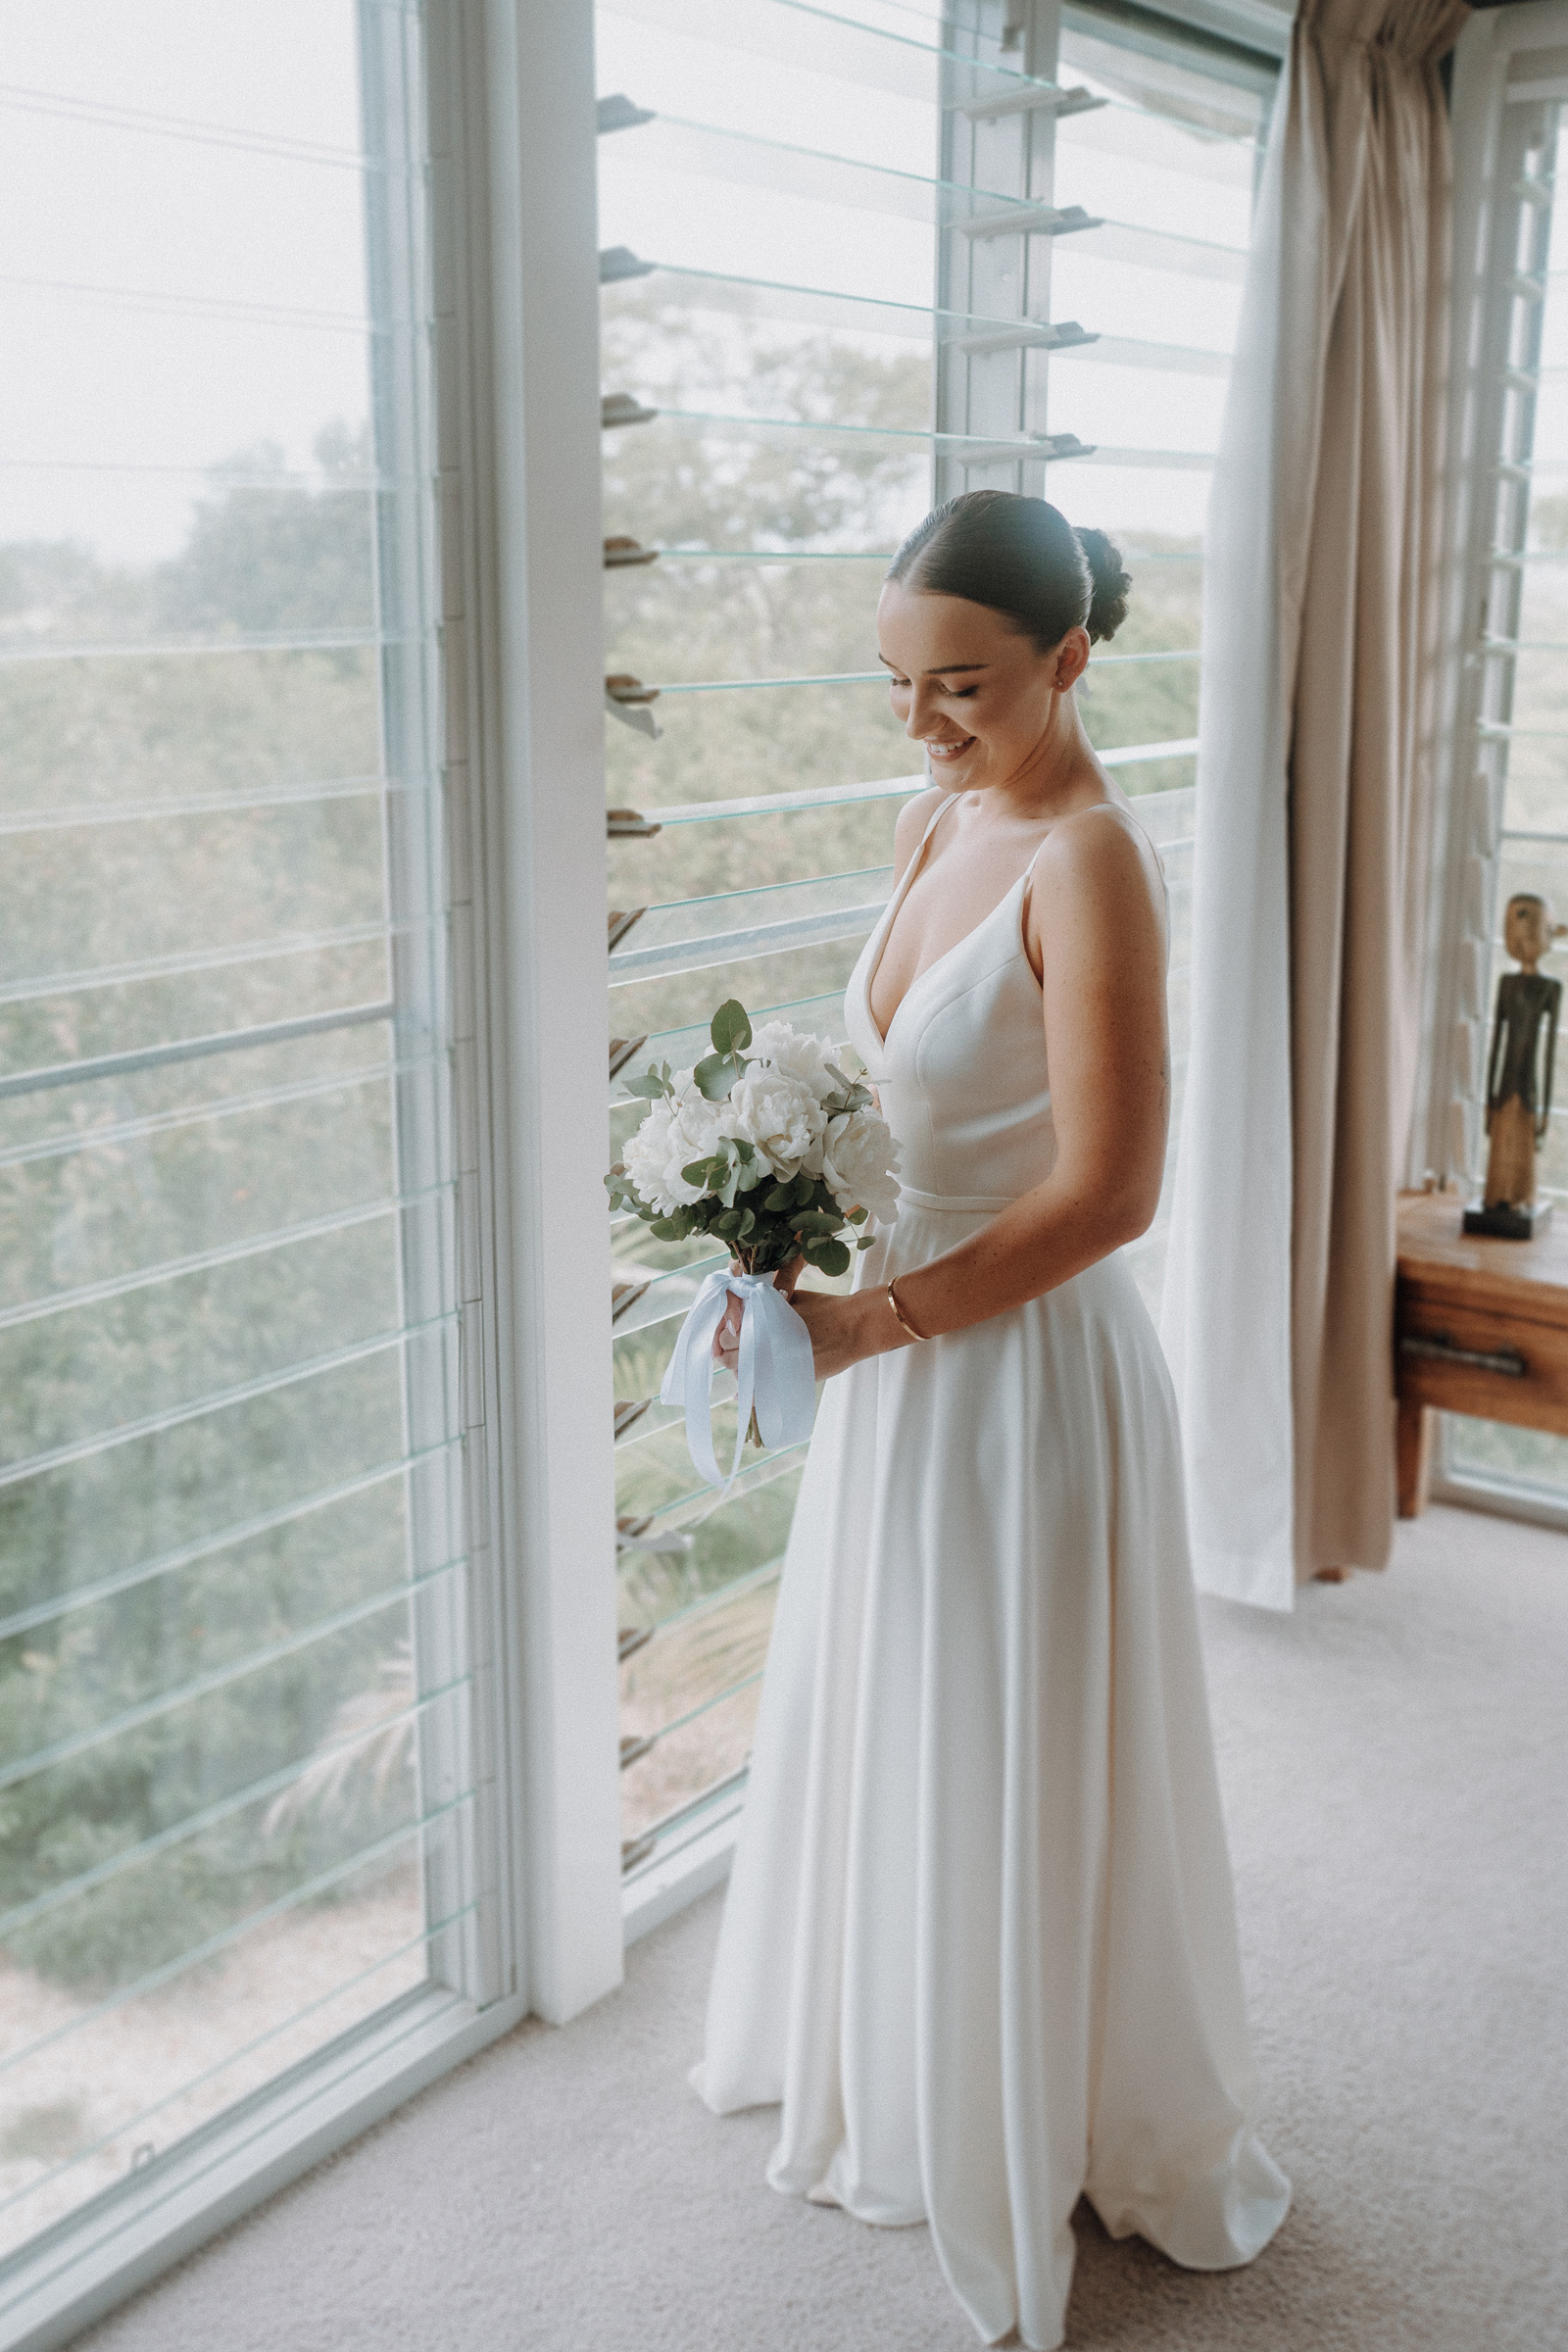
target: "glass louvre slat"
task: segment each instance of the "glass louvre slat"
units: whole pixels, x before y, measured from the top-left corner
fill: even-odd
[[[277,1531],[441,1459],[463,1443],[456,1435],[436,1445],[368,1470],[269,1512],[260,1513],[154,1558],[138,1562],[99,1581],[71,1589],[0,1619],[0,1642],[9,1641],[80,1608],[92,1606]],[[424,1577],[445,1574],[450,1563],[444,1563],[410,1580],[416,1586]]]
[[[1043,344],[1052,330],[1043,323],[974,313],[928,309],[876,296],[685,267],[665,260],[646,257],[656,282],[641,279],[602,289],[606,323],[614,323],[619,313],[652,296],[662,308],[709,311],[749,320],[760,319],[857,335],[895,338],[928,349],[935,341],[956,341],[999,331],[1021,332]]]
[[[262,808],[306,806],[341,799],[379,798],[385,791],[401,789],[378,778],[353,777],[240,794],[171,796],[164,800],[119,803],[111,800],[75,807],[24,808],[11,812],[0,810],[0,836],[206,816],[238,815]]]
[[[10,1487],[149,1437],[161,1436],[180,1426],[353,1365],[405,1345],[408,1341],[456,1326],[457,1309],[450,1309],[443,1315],[366,1339],[159,1412],[120,1424],[0,1467],[0,1488]]]
[[[358,924],[330,931],[217,948],[207,948],[105,967],[46,972],[16,981],[0,982],[0,1005],[134,985],[141,982],[182,976],[369,944],[383,945],[388,937],[387,927],[379,924]]]
[[[160,1968],[151,1971],[98,2002],[82,2016],[32,2042],[0,2055],[0,2079],[65,2036],[212,1959],[233,1941],[272,1918],[318,1896],[419,1834],[428,1823],[446,1817],[471,1801],[471,1794],[466,1793],[447,1802],[421,1820],[407,1823],[299,1886],[258,1911],[250,1913]],[[8,2200],[0,2201],[0,2211],[5,2211]]]
[[[236,298],[181,295],[169,289],[133,288],[59,278],[39,278],[17,272],[0,272],[0,287],[7,293],[41,296],[56,303],[106,307],[191,319],[293,327],[362,338],[376,331],[371,322],[351,313],[255,302]]]
[[[825,808],[844,808],[895,798],[903,800],[928,788],[930,779],[922,773],[855,785],[750,797],[744,800],[708,802],[660,807],[653,811],[662,827],[806,811]]]
[[[343,1029],[394,1019],[398,1008],[390,1000],[349,1006],[255,1026],[0,1075],[0,1099],[128,1075],[180,1062],[281,1044]]]
[[[931,787],[930,777],[922,774],[879,780],[868,784],[755,796],[743,800],[704,802],[663,807],[654,804],[648,811],[663,827],[803,812],[823,808],[847,808],[866,802],[908,798]],[[1107,766],[1131,766],[1197,756],[1196,736],[1104,749],[1100,756]],[[1185,662],[1199,657],[1183,654],[1149,658]]]
[[[402,1586],[391,1592],[374,1595],[317,1623],[303,1627],[275,1643],[187,1683],[168,1690],[135,1708],[0,1767],[0,1790],[116,1740],[165,1714],[196,1701],[254,1672],[259,1672],[286,1657],[408,1600],[407,1588]]]
[[[64,1882],[0,1916],[0,1937],[7,1937],[127,1871],[170,1850],[245,1810],[282,1795],[318,1768],[344,1758],[367,1743],[368,1734],[358,1731],[321,1744],[309,1755],[299,1758]],[[377,1731],[398,1730],[435,1701],[424,1698],[386,1718]]]
[[[733,129],[661,113],[612,164],[627,161],[633,168],[715,179],[872,214],[886,214],[919,223],[969,228],[1002,218],[1017,224],[1019,233],[1049,232],[1048,209],[1034,201]]]
[[[856,873],[823,876],[801,883],[773,883],[757,890],[724,893],[648,908],[627,938],[630,944],[613,952],[610,960],[611,986],[723,960],[740,949],[749,955],[773,951],[756,943],[770,942],[779,949],[853,936],[858,928],[873,924],[891,887],[892,867],[878,867]]]
[[[306,1241],[347,1231],[416,1206],[452,1197],[454,1187],[446,1184],[409,1195],[360,1204],[186,1256],[0,1307],[0,1332],[57,1313],[72,1311],[264,1254]]]
[[[153,638],[122,642],[66,641],[19,647],[0,643],[0,667],[63,662],[87,662],[233,656],[260,653],[320,653],[371,648],[386,642],[369,629],[332,629],[305,633],[289,631],[237,633],[227,638]]]
[[[662,695],[757,690],[783,687],[876,684],[887,687],[889,674],[883,669],[873,671],[805,677],[760,678],[644,681],[655,693]],[[1195,651],[1156,651],[1138,654],[1101,656],[1096,668],[1132,664],[1166,664],[1198,662],[1200,655]],[[855,788],[865,798],[876,797],[877,787]],[[842,791],[837,797],[842,802],[848,802],[851,793]]]
[[[800,434],[825,440],[846,439],[858,444],[894,443],[920,452],[973,457],[979,463],[979,453],[1000,450],[1033,462],[1045,462],[1051,454],[1045,446],[1021,434],[1013,436],[947,433],[916,425],[866,425],[848,420],[806,417],[782,417],[737,412],[688,410],[672,406],[661,409],[657,422],[641,427],[644,451],[655,445],[665,428],[695,427],[705,441],[762,438],[775,434]]]
[[[415,1055],[226,1097],[220,1097],[131,1118],[80,1127],[0,1149],[0,1169],[75,1155],[97,1149],[112,1149],[231,1116],[242,1116],[351,1092],[368,1085],[386,1085],[413,1076],[426,1075],[440,1065],[436,1056]]]
[[[909,31],[871,25],[797,0],[603,0],[604,14],[667,27],[671,31],[902,97],[931,100],[940,88],[946,103],[962,105],[992,98],[1006,102],[1054,92],[1056,85],[1001,64],[989,64]]]

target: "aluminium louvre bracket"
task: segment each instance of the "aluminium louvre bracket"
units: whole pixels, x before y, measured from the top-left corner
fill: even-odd
[[[1042,113],[1058,120],[1106,106],[1110,101],[1082,86],[1066,89],[1042,83],[958,102],[955,110],[974,122],[1026,113]]]
[[[1061,208],[1039,204],[1015,203],[1002,210],[979,214],[953,223],[957,231],[972,238],[982,238],[1010,234],[1040,234],[1054,236],[1103,226],[1103,217],[1091,217],[1081,205]]]

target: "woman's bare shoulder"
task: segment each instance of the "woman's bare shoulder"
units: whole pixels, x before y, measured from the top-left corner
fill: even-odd
[[[1053,825],[1039,854],[1040,876],[1074,886],[1125,887],[1139,876],[1156,888],[1161,869],[1152,843],[1132,813],[1113,802],[1102,802],[1064,815]]]
[[[940,786],[932,785],[905,804],[896,822],[894,866],[896,880],[900,879],[915,851],[935,810],[948,796]]]
[[[1092,934],[1123,932],[1129,920],[1140,930],[1147,921],[1151,943],[1163,942],[1166,919],[1163,875],[1154,847],[1134,817],[1113,803],[1102,803],[1067,815],[1053,826],[1040,853],[1031,906],[1031,931],[1042,940],[1047,930],[1079,937],[1086,922]]]

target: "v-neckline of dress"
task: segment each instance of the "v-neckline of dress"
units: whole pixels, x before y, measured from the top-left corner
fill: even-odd
[[[872,990],[895,923],[906,897],[923,863],[926,851],[940,821],[961,796],[950,795],[934,813],[882,919],[881,937],[865,980],[865,1008],[870,1027],[884,1052],[907,1003],[917,988],[994,921],[1027,881],[1043,843],[1038,845],[1027,865],[993,908],[949,948],[913,976],[895,1007],[885,1031],[879,1025],[872,1002]]]

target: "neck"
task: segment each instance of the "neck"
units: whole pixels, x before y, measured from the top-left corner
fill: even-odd
[[[1073,690],[1053,694],[1045,729],[1015,769],[984,789],[987,806],[997,816],[1030,824],[1047,823],[1105,792],[1104,778],[1079,714]]]

